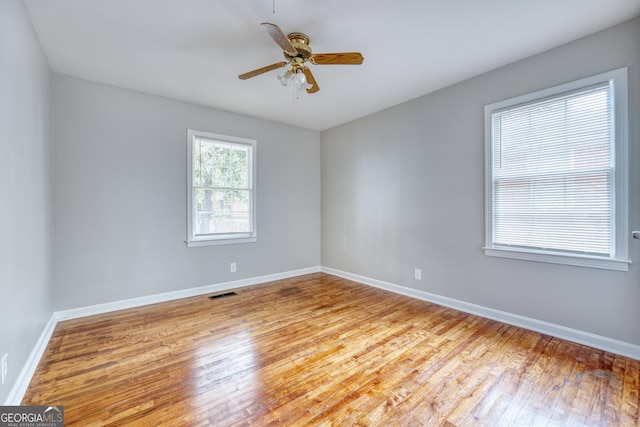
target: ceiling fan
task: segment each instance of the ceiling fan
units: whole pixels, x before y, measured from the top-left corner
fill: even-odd
[[[319,91],[319,87],[309,67],[304,64],[308,62],[315,65],[336,65],[340,64],[351,65],[357,65],[362,64],[364,58],[360,52],[324,53],[314,54],[309,45],[309,37],[302,33],[292,33],[285,35],[278,25],[266,22],[259,24],[283,50],[286,61],[276,63],[239,75],[240,79],[245,80],[276,69],[291,65],[291,69],[282,76],[278,76],[284,86],[288,86],[292,81],[300,87],[304,87],[309,94]]]

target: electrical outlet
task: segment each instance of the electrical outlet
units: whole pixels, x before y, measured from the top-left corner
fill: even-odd
[[[421,269],[415,269],[414,274],[415,280],[421,280]]]
[[[234,262],[230,264],[230,272],[234,273],[235,272],[237,271],[237,266],[235,262]]]
[[[1,370],[1,383],[4,384],[8,373],[8,366],[7,364],[8,354],[4,354],[2,358],[0,372]]]
[[[632,234],[632,238],[635,239],[640,239],[640,231],[633,231]]]

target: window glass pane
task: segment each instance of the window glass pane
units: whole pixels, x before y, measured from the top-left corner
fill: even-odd
[[[249,175],[248,152],[248,147],[236,147],[232,152],[231,159],[232,188],[249,188]]]
[[[196,188],[194,198],[196,201],[196,215],[194,227],[194,234],[199,235],[215,234],[244,233],[251,231],[250,212],[250,192],[247,190],[216,190]]]
[[[193,175],[194,185],[201,186],[212,186],[213,168],[213,143],[199,138],[194,145],[193,160],[194,163],[193,168]]]
[[[214,155],[215,164],[213,184],[216,187],[224,187],[222,188],[230,187],[230,175],[229,164],[231,148],[227,145],[223,145],[218,143],[215,147],[215,157]]]
[[[231,190],[217,193],[216,205],[214,211],[216,233],[238,233],[251,231],[250,222],[250,195],[249,191],[243,190]]]
[[[215,187],[220,187],[225,188],[230,187],[230,176],[231,172],[229,168],[223,166],[219,166],[214,169],[214,179],[213,183]]]

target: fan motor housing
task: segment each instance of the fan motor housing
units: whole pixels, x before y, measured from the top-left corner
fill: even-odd
[[[305,61],[309,59],[312,55],[312,51],[309,45],[309,37],[302,33],[290,33],[287,37],[293,46],[296,50],[298,54],[297,56],[302,58]],[[286,54],[285,55],[286,58],[290,58]]]

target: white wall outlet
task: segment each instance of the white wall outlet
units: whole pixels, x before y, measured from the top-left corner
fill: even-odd
[[[230,264],[230,272],[234,273],[235,272],[237,271],[237,266],[235,262],[234,262]]]
[[[421,269],[416,269],[415,268],[414,273],[415,280],[421,280],[422,275],[421,274]]]
[[[635,239],[640,239],[640,231],[633,231],[632,234],[632,238]]]
[[[1,369],[0,367],[1,375],[1,383],[4,384],[8,373],[8,367],[7,363],[8,358],[8,354],[4,354],[1,361]]]

